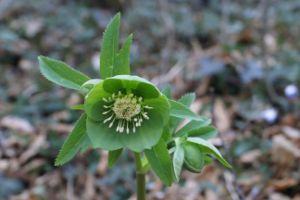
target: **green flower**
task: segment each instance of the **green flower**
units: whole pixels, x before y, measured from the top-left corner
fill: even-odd
[[[145,149],[148,149],[157,144],[162,134],[163,129],[169,118],[169,104],[167,99],[153,84],[142,78],[136,76],[124,75],[118,75],[116,76],[99,81],[90,91],[85,98],[84,108],[87,114],[87,132],[92,144],[96,148],[102,148],[106,150],[115,150],[125,147],[135,152],[139,152]]]

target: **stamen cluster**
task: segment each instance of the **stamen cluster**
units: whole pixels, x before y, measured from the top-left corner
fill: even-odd
[[[104,124],[109,122],[109,128],[113,127],[114,124],[116,124],[116,132],[123,133],[126,129],[126,133],[129,134],[131,128],[133,133],[136,133],[136,128],[141,126],[143,120],[148,120],[149,118],[148,114],[147,109],[152,109],[152,107],[143,104],[143,97],[138,97],[131,93],[129,94],[123,94],[119,91],[117,94],[113,93],[110,97],[101,99],[107,103],[104,107],[105,111],[101,113],[108,116],[103,122]]]

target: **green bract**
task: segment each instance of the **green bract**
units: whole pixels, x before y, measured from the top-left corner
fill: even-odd
[[[87,132],[92,143],[95,148],[98,147],[107,150],[114,150],[125,147],[138,153],[144,149],[148,149],[158,142],[162,134],[164,125],[166,124],[169,114],[169,104],[167,99],[154,85],[142,78],[136,76],[122,75],[118,75],[104,80],[95,85],[88,94],[85,99],[84,108],[87,114]]]

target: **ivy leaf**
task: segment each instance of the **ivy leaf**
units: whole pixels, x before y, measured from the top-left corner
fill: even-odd
[[[156,145],[149,150],[146,149],[144,152],[145,152],[146,157],[149,162],[151,167],[157,176],[161,179],[163,183],[169,186],[171,185],[173,180],[172,169],[172,162],[166,145],[164,141],[161,139]]]
[[[101,79],[104,79],[112,76],[114,63],[118,52],[119,35],[120,21],[120,13],[117,13],[109,23],[107,26],[106,30],[104,31],[103,36],[100,55],[100,75]]]
[[[115,62],[113,66],[113,76],[118,75],[126,74],[130,74],[130,50],[132,42],[133,36],[134,35],[130,34],[125,41],[123,46],[116,57]]]
[[[211,121],[209,118],[205,118],[203,117],[204,120],[202,121],[197,121],[193,120],[188,123],[183,127],[176,132],[175,137],[180,137],[188,135],[188,131],[189,132],[192,130],[200,128],[204,126],[210,125]]]
[[[61,61],[50,58],[43,56],[39,56],[38,58],[39,62],[40,70],[43,76],[50,81],[51,81],[61,86],[72,89],[79,90],[82,84],[89,80],[89,77],[78,71],[74,69],[65,63]]]
[[[108,166],[111,168],[116,162],[121,155],[122,153],[123,148],[115,150],[112,151],[109,151],[108,158]]]
[[[173,167],[176,181],[179,182],[180,176],[180,175],[182,168],[184,160],[184,150],[181,144],[176,143],[175,149],[173,157]]]
[[[169,99],[169,102],[171,106],[170,110],[170,114],[171,116],[183,119],[189,119],[199,121],[203,121],[206,120],[202,117],[201,117],[194,113],[187,107],[183,104],[179,102],[174,101]]]
[[[64,164],[72,159],[76,154],[84,145],[88,139],[88,137],[86,133],[86,114],[83,114],[78,120],[75,125],[72,131],[67,138],[64,143],[55,161],[55,166],[63,165]]]
[[[213,154],[216,158],[219,161],[226,167],[231,168],[231,166],[222,156],[216,147],[207,141],[201,138],[197,137],[188,137],[187,140],[189,142],[195,143],[199,145],[202,149],[208,153]]]

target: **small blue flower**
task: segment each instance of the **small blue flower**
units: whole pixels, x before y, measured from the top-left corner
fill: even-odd
[[[274,123],[278,117],[278,111],[276,109],[272,108],[269,108],[265,110],[261,113],[262,119],[269,123]]]
[[[298,89],[295,85],[291,84],[287,86],[286,86],[284,90],[285,96],[290,99],[292,99],[298,97],[299,93]]]

